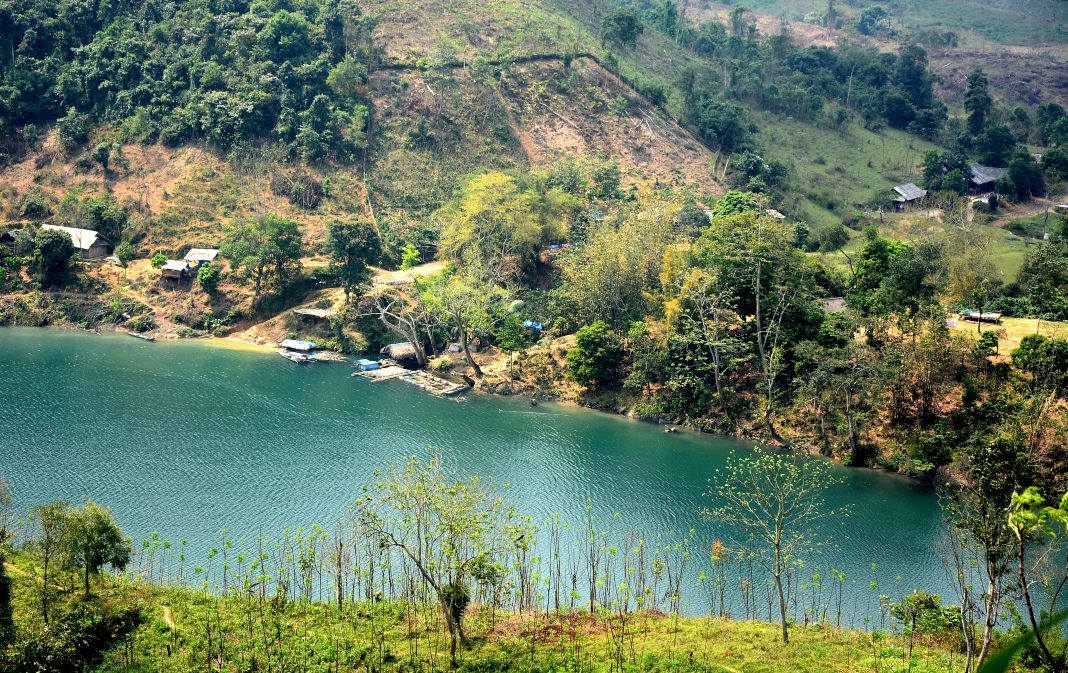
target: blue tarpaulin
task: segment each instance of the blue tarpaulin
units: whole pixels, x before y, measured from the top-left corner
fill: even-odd
[[[529,320],[525,320],[523,324],[524,327],[528,329],[532,329],[539,332],[543,331],[543,325],[539,322],[534,322]]]
[[[376,361],[365,359],[360,359],[357,361],[357,365],[361,371],[366,371],[375,370],[380,368],[380,363]]]

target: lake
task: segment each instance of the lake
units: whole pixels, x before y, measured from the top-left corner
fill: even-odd
[[[634,530],[666,539],[694,529],[705,542],[725,534],[699,516],[700,508],[716,504],[706,495],[709,477],[733,450],[745,451],[749,445],[730,439],[683,433],[667,434],[655,426],[551,403],[532,408],[525,400],[468,395],[464,400],[438,399],[403,381],[373,382],[350,376],[350,365],[331,363],[298,366],[270,353],[224,348],[197,341],[144,342],[124,335],[95,335],[55,330],[17,328],[0,330],[0,472],[9,480],[20,510],[59,498],[81,501],[90,498],[111,507],[124,531],[138,541],[155,532],[170,540],[187,539],[194,563],[221,528],[247,537],[313,523],[330,527],[354,500],[375,469],[436,446],[449,468],[509,483],[508,496],[521,511],[540,518],[559,512],[564,519],[579,524],[589,497],[605,528],[619,534]],[[918,588],[937,591],[952,600],[936,547],[941,534],[937,501],[930,489],[902,477],[836,466],[846,482],[828,492],[830,506],[851,505],[853,514],[834,525],[835,547],[808,563],[838,568],[848,574],[847,604],[870,600],[869,581],[878,580],[879,592],[898,596]]]

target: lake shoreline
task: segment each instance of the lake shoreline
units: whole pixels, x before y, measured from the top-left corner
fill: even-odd
[[[631,409],[621,408],[616,410],[584,404],[578,401],[544,394],[538,397],[539,403],[547,403],[571,409],[625,419],[637,423],[665,428],[665,433],[679,431],[701,437],[720,438],[766,446],[774,445],[765,437],[751,436],[740,433],[731,434],[705,431],[685,422],[664,423],[660,418],[652,418],[634,414]],[[156,335],[159,340],[169,342],[198,342],[217,349],[263,354],[278,353],[277,347],[257,343],[234,336],[219,337],[209,336],[183,337],[170,333]],[[812,447],[796,442],[787,442],[776,447],[794,454],[814,458],[828,460],[848,468],[883,475],[890,475],[905,479],[912,483],[928,485],[933,481],[921,475],[886,469],[880,466],[865,466],[847,465],[841,461],[824,456]],[[68,323],[55,323],[40,328],[100,335],[109,334],[120,335],[127,332],[115,326],[107,326],[103,329],[87,329]],[[502,398],[523,398],[528,392],[499,392],[498,386],[476,386],[469,388],[467,392],[487,399]]]

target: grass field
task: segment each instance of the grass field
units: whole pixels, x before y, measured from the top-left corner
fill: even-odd
[[[1016,280],[1030,247],[1038,243],[1032,239],[1026,239],[1005,228],[988,224],[976,226],[976,232],[986,240],[988,254],[1002,274],[1004,282],[1008,283]],[[932,240],[937,241],[945,238],[945,225],[936,219],[913,213],[896,214],[886,213],[881,224],[877,220],[869,223],[877,225],[882,236],[903,241]],[[851,231],[850,242],[843,248],[846,255],[855,256],[865,244],[865,236],[859,231]],[[821,256],[833,268],[846,271],[849,264],[842,253]]]
[[[982,331],[993,331],[999,338],[998,355],[1006,359],[1010,352],[1018,347],[1023,337],[1034,334],[1040,334],[1049,338],[1068,339],[1068,322],[1040,321],[1035,319],[1015,318],[1003,318],[1000,325],[982,323]],[[977,323],[958,320],[956,326],[951,328],[952,332],[973,340],[978,338],[979,333]]]
[[[1057,44],[1068,44],[1068,27],[1063,2],[1056,0],[889,0],[882,2],[844,3],[836,3],[836,11],[846,23],[851,23],[864,7],[880,3],[893,13],[895,27],[902,32],[931,28],[956,31],[966,41],[969,33],[980,39],[989,40],[1000,44],[1031,46]],[[756,12],[798,20],[802,19],[808,14],[826,11],[826,0],[750,0],[743,5]]]
[[[789,645],[783,645],[776,625],[716,618],[678,618],[661,613],[631,612],[624,617],[610,611],[591,613],[581,609],[564,614],[495,612],[483,606],[471,606],[465,619],[466,640],[459,652],[459,670],[490,672],[525,671],[605,673],[616,671],[738,673],[792,673],[838,671],[945,673],[962,669],[963,656],[921,636],[916,639],[910,658],[908,638],[891,630],[872,633],[821,626],[793,626]],[[338,606],[308,601],[260,600],[258,591],[224,600],[193,589],[165,588],[120,580],[99,580],[91,602],[107,608],[140,604],[145,623],[122,645],[113,649],[95,671],[102,673],[137,671],[176,673],[200,670],[329,673],[345,671],[447,671],[447,640],[437,607],[399,602],[360,602]],[[7,566],[13,579],[16,626],[23,637],[41,627],[34,581],[36,569],[24,556]],[[73,605],[83,600],[75,589],[60,600]],[[77,588],[77,578],[58,578],[57,590],[69,580]]]
[[[843,216],[888,196],[893,185],[921,179],[920,165],[925,152],[934,146],[915,137],[893,129],[883,129],[877,133],[863,128],[859,123],[853,123],[841,130],[833,130],[768,113],[755,113],[754,118],[760,130],[759,141],[767,158],[780,160],[790,166],[789,191],[796,195],[791,202],[782,204],[789,214],[816,227],[840,222]],[[811,192],[811,197],[799,196]]]

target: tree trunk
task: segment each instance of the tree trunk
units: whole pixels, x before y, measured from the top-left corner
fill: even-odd
[[[1025,545],[1022,535],[1019,540],[1018,553],[1018,574],[1030,622],[1038,645],[1051,670],[1055,673],[1060,673],[1061,668],[1048,648],[1042,635],[1040,626],[1035,617],[1031,598],[1025,574]]]
[[[781,573],[781,569],[775,574],[775,580],[778,597],[783,642],[788,644],[788,626],[786,608]]]
[[[84,582],[85,592],[85,596],[87,599],[90,595],[90,565],[87,560],[85,563]]]
[[[466,359],[473,372],[478,379],[482,379],[484,376],[483,372],[474,359],[470,351],[469,346],[468,338],[466,330],[461,328],[460,335],[462,348]]]

